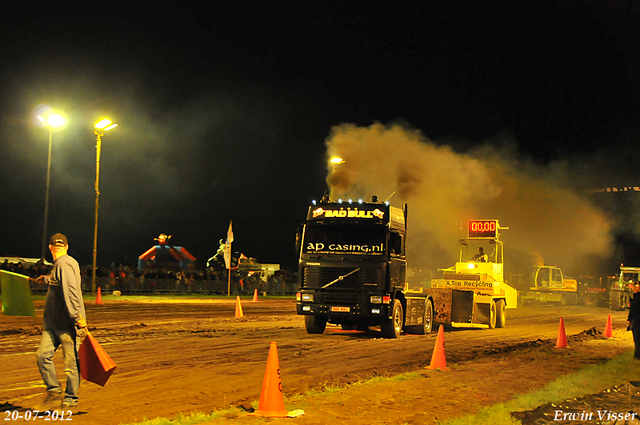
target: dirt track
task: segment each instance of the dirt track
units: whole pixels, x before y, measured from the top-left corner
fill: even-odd
[[[245,317],[234,319],[235,300],[184,300],[180,302],[137,302],[105,297],[103,306],[86,302],[88,321],[94,335],[119,366],[104,388],[84,381],[81,387],[80,414],[73,417],[73,423],[110,425],[157,417],[173,417],[181,412],[205,411],[247,404],[259,399],[270,341],[277,341],[283,388],[286,396],[314,388],[320,389],[327,385],[348,383],[375,376],[418,370],[429,364],[437,334],[422,336],[406,335],[396,340],[382,339],[377,331],[361,332],[345,332],[330,326],[324,335],[307,335],[301,318],[295,315],[295,300],[242,300]],[[567,335],[573,335],[594,327],[603,330],[609,310],[605,308],[563,307],[524,307],[508,311],[507,328],[491,330],[452,330],[445,333],[447,364],[460,364],[460,371],[470,364],[475,373],[494,374],[507,364],[495,367],[511,355],[541,359],[546,356],[530,351],[556,340],[559,317],[563,315]],[[38,403],[44,389],[35,364],[35,352],[39,343],[42,312],[40,304],[37,319],[0,316],[0,402],[7,408],[27,407]],[[513,394],[537,388],[556,374],[569,372],[579,365],[559,362],[551,355],[546,376],[540,377],[540,365],[516,387],[497,382],[497,388],[504,388],[504,393],[483,398],[480,391],[465,404],[470,409],[506,399]],[[597,363],[631,347],[625,341],[592,356],[587,362]],[[626,312],[613,312],[614,329],[623,329]],[[63,376],[61,352],[55,358],[59,371],[59,376]]]

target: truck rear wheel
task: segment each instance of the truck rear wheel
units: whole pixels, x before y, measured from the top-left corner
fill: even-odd
[[[305,326],[308,334],[322,334],[325,330],[327,322],[325,318],[321,318],[313,315],[306,315],[305,318]]]
[[[395,299],[392,305],[392,310],[391,319],[386,318],[381,325],[381,329],[383,337],[388,338],[398,338],[401,334],[404,322],[404,318],[402,305],[399,300]]]
[[[414,334],[423,335],[432,333],[433,323],[433,319],[434,315],[433,306],[431,300],[425,298],[424,312],[421,325],[405,326],[405,332]]]
[[[428,334],[432,333],[433,323],[433,319],[434,315],[432,302],[428,299],[425,299],[425,311],[423,319],[423,324],[419,328],[417,333],[421,335]]]
[[[505,300],[500,299],[496,303],[496,309],[497,313],[496,326],[499,328],[504,328],[506,325],[506,305]]]
[[[563,294],[561,298],[561,306],[576,305],[577,305],[577,295],[575,294]]]

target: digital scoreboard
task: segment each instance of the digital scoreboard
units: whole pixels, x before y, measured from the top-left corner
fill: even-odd
[[[499,225],[498,224],[498,220],[470,220],[468,223],[468,238],[496,238],[498,234]]]

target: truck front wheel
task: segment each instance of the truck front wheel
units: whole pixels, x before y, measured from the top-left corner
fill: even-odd
[[[305,318],[305,323],[306,329],[308,334],[322,334],[325,330],[327,322],[325,318],[321,318],[313,315],[306,315]]]
[[[386,318],[381,325],[381,330],[384,338],[398,338],[401,334],[403,326],[404,320],[403,310],[402,305],[399,300],[395,299],[392,305],[392,310],[391,319]]]

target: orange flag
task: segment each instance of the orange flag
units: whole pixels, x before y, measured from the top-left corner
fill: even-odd
[[[79,358],[81,376],[86,380],[97,384],[101,386],[104,386],[117,366],[115,363],[90,333],[87,333],[87,336],[82,343],[78,352]]]

